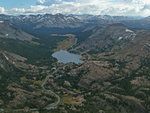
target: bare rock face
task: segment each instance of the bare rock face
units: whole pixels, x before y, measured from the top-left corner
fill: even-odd
[[[12,65],[10,65],[7,61],[7,60],[3,54],[2,50],[1,52],[0,50],[0,68],[6,71],[6,72],[11,71],[13,71]],[[0,79],[2,79],[2,76],[4,75],[0,75]]]
[[[1,99],[0,102],[0,106],[4,104],[4,103]]]
[[[65,85],[70,87],[71,85],[69,81],[64,81],[64,85]]]
[[[30,108],[28,107],[24,107],[24,111],[27,112],[29,112]]]

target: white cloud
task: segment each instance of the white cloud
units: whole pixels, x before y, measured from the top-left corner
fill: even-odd
[[[5,11],[9,14],[23,14],[27,11],[23,8],[22,9],[16,8],[12,8],[12,9]]]
[[[88,14],[101,15],[99,14],[105,15],[103,14],[112,15],[119,15],[138,16],[149,16],[150,14],[150,0],[37,0],[38,4],[34,6],[32,6],[28,9],[18,9],[16,8],[5,11],[3,8],[3,12],[5,12],[14,14],[23,14],[21,13],[28,14],[36,14],[41,13],[39,14],[45,13],[49,13],[56,14],[54,13],[72,14]],[[0,12],[2,12],[2,10],[0,7]]]
[[[2,7],[0,7],[0,13],[3,13],[1,14],[5,13],[5,9]]]
[[[42,4],[46,2],[46,0],[37,0],[37,2]]]

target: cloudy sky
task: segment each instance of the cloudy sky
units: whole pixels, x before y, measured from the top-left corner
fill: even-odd
[[[102,15],[106,15],[104,14],[111,15],[116,15],[121,16],[119,15],[128,16],[150,16],[150,0],[0,0],[0,13],[3,14],[11,14],[15,15],[24,14],[40,14],[49,13],[54,14],[58,13],[69,14],[85,14]]]

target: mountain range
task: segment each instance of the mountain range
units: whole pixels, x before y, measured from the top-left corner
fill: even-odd
[[[148,28],[149,22],[149,18],[135,17],[116,16],[102,15],[96,15],[98,16],[90,15],[69,15],[67,16],[62,14],[50,15],[52,14],[38,15],[18,15],[20,16],[3,15],[1,13],[0,18],[0,19],[5,20],[7,20],[19,27],[25,30],[32,29],[32,31],[36,30],[38,31],[42,30],[43,32],[49,29],[49,30],[53,30],[54,33],[54,29],[56,30],[55,28],[62,30],[63,29],[67,29],[68,31],[68,28],[75,30],[75,28],[82,28],[85,26],[93,24],[106,24],[121,23],[125,24],[127,26],[134,28],[138,28],[142,27],[143,29],[150,29]],[[144,22],[144,26],[143,23],[143,21]],[[136,24],[137,22],[138,24],[138,25]],[[52,27],[53,29],[51,29]],[[143,27],[142,26],[143,24]]]
[[[54,15],[48,14],[43,15],[20,15],[16,16],[8,15],[0,15],[0,93],[0,112],[5,113],[23,113],[25,112],[30,113],[34,112],[41,113],[150,113],[150,53],[149,55],[150,49],[150,18],[117,16],[101,15],[66,15],[58,14]],[[58,62],[56,58],[52,57],[53,53],[62,49],[73,54],[78,54],[82,56],[83,63],[79,64],[73,63],[71,62],[66,64]]]

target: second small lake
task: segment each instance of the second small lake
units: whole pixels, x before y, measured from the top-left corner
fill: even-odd
[[[71,53],[69,53],[69,52],[64,50],[60,50],[60,51],[53,53],[52,56],[58,60],[58,62],[66,64],[67,63],[68,63],[72,62],[77,64],[82,63],[83,63],[83,61],[79,59],[83,56]]]

